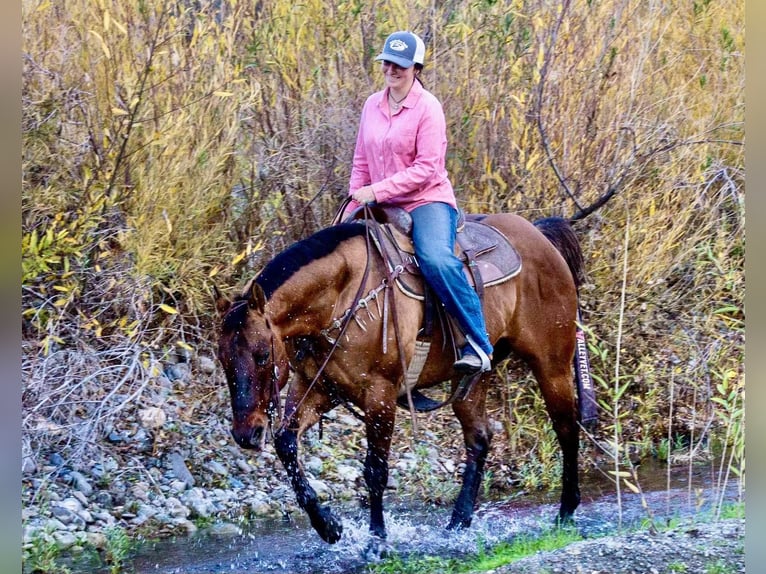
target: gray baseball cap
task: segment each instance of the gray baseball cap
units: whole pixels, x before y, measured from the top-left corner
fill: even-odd
[[[425,45],[422,39],[415,34],[409,31],[399,31],[389,35],[385,42],[381,54],[376,57],[376,60],[383,60],[392,62],[403,68],[408,68],[416,64],[424,64]]]

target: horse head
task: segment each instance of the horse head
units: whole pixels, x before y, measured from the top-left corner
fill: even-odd
[[[286,383],[290,371],[283,342],[273,331],[265,309],[266,297],[260,285],[253,281],[240,296],[231,301],[214,286],[213,291],[217,311],[221,320],[218,336],[218,358],[223,368],[229,389],[233,417],[231,434],[241,448],[261,450],[265,442],[266,430],[280,406],[279,392]]]

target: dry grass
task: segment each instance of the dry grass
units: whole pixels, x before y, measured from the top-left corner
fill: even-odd
[[[429,45],[425,83],[444,103],[450,142],[448,167],[464,207],[476,211],[513,210],[531,219],[552,213],[576,217],[590,273],[581,298],[604,406],[598,440],[613,440],[644,456],[669,434],[703,450],[736,448],[743,421],[731,406],[744,399],[744,53],[744,6],[738,1],[491,2],[393,3],[285,2],[67,2],[23,1],[23,282],[24,450],[35,452],[57,442],[68,449],[98,441],[106,422],[139,403],[142,394],[156,386],[158,365],[177,352],[210,353],[213,317],[209,286],[240,284],[282,247],[328,223],[346,188],[358,114],[367,95],[382,83],[372,58],[391,29],[409,27],[424,35]],[[537,399],[510,376],[494,407],[514,434],[503,459],[519,459],[550,439]],[[587,208],[606,196],[612,199],[587,216]]]

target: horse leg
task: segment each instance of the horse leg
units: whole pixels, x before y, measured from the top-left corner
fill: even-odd
[[[461,490],[456,500],[448,529],[458,529],[470,527],[477,494],[482,481],[484,468],[492,436],[488,423],[486,411],[487,376],[483,376],[465,399],[457,401],[452,405],[453,410],[461,424],[466,452],[466,459]]]
[[[550,419],[562,452],[563,463],[562,467],[562,492],[557,523],[562,524],[571,523],[574,512],[580,502],[580,495],[578,473],[579,429],[577,418],[577,406],[574,386],[572,378],[570,361],[563,361],[567,366],[557,373],[553,369],[533,366],[533,371],[540,387]]]
[[[333,544],[341,538],[342,524],[330,509],[320,504],[316,492],[310,485],[300,464],[298,454],[298,441],[303,432],[317,422],[323,413],[328,411],[332,406],[329,398],[314,391],[309,391],[301,405],[296,410],[295,405],[303,398],[307,391],[305,380],[298,377],[288,393],[285,409],[286,415],[290,413],[285,427],[275,434],[274,443],[277,454],[288,474],[299,505],[308,514],[312,526],[324,541]]]
[[[385,541],[386,535],[383,512],[383,494],[388,481],[388,460],[394,427],[396,407],[396,395],[394,386],[388,381],[382,381],[376,385],[372,385],[365,400],[365,420],[367,444],[367,451],[364,466],[364,476],[368,490],[370,511],[370,520],[369,527],[371,535]]]

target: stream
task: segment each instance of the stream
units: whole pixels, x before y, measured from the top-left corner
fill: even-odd
[[[320,574],[362,572],[366,564],[363,553],[369,540],[366,509],[332,504],[333,510],[342,518],[344,530],[342,539],[335,545],[325,544],[311,528],[304,514],[297,513],[288,519],[253,521],[238,533],[218,534],[214,527],[192,535],[144,543],[126,566],[136,574],[209,574],[226,572],[233,574]],[[592,470],[581,477],[582,501],[575,514],[577,528],[584,537],[594,537],[638,525],[651,517],[661,526],[672,518],[687,517],[713,509],[719,501],[734,502],[741,499],[738,482],[718,485],[717,467],[711,464],[677,467],[668,475],[666,466],[649,461],[641,465],[638,473],[642,494],[636,494],[624,486],[618,496],[614,484],[604,476],[605,471]],[[452,506],[425,506],[412,501],[397,500],[392,493],[386,499],[386,520],[389,548],[401,556],[413,554],[452,557],[475,553],[480,542],[489,547],[525,535],[535,535],[551,525],[558,509],[557,492],[549,494],[522,495],[502,501],[480,501],[471,528],[458,532],[446,531],[444,527],[449,521]],[[73,573],[86,572],[73,567]]]

